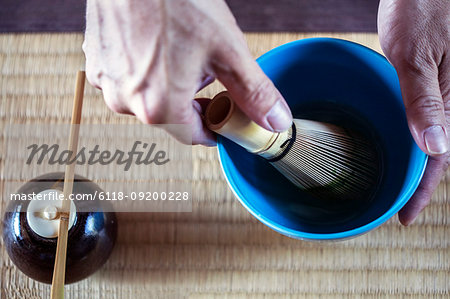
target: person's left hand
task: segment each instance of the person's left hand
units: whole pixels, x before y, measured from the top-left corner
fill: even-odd
[[[449,165],[449,155],[448,130],[450,122],[450,75],[449,71],[450,63],[450,0],[381,0],[378,15],[378,31],[381,45],[384,53],[397,70],[407,115],[409,127],[413,137],[417,144],[426,154],[430,155],[425,173],[419,186],[411,199],[399,213],[399,221],[405,225],[411,224],[417,216],[429,203],[432,195]]]

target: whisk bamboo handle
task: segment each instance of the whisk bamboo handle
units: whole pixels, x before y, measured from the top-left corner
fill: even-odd
[[[227,138],[240,145],[252,153],[257,154],[269,159],[275,156],[279,151],[281,146],[288,138],[288,131],[279,133],[268,131],[251,120],[243,113],[233,101],[230,95],[227,91],[223,91],[215,96],[211,101],[208,106],[205,113],[205,121],[208,128],[213,131]]]

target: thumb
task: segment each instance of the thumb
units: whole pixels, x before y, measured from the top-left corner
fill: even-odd
[[[445,114],[444,104],[440,90],[438,78],[438,70],[436,66],[424,63],[424,66],[420,68],[407,65],[401,65],[396,67],[398,73],[409,126],[412,134],[417,144],[426,154],[433,155],[438,155],[446,153],[449,147]]]
[[[288,129],[292,124],[292,114],[285,100],[269,78],[265,75],[261,69],[251,56],[247,48],[239,54],[233,51],[221,50],[219,52],[214,67],[217,78],[222,82],[229,92],[240,109],[251,119],[267,130],[280,132]]]

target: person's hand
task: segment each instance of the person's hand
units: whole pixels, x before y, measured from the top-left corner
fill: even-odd
[[[114,111],[136,115],[142,122],[152,124],[191,124],[193,129],[192,138],[193,144],[215,145],[215,135],[203,126],[201,115],[203,101],[193,101],[196,92],[216,78],[220,80],[231,94],[240,108],[253,120],[268,130],[281,131],[289,128],[292,122],[292,115],[282,96],[252,58],[243,35],[230,11],[223,0],[125,0],[113,1],[87,0],[87,23],[83,47],[86,57],[86,70],[88,81],[95,86],[102,89],[106,103]]]
[[[448,131],[450,120],[450,1],[446,0],[381,0],[378,15],[378,31],[381,45],[384,53],[396,69],[398,74],[410,130],[414,139],[418,145],[426,154],[430,155],[424,176],[417,190],[411,199],[399,213],[399,219],[402,224],[409,225],[427,205],[449,165],[449,150]]]

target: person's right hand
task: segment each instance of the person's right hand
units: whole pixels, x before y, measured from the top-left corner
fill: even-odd
[[[113,1],[87,0],[87,24],[83,47],[86,57],[86,70],[88,81],[95,86],[102,89],[106,103],[113,110],[117,112],[133,114],[146,124],[189,124],[193,125],[192,140],[193,144],[214,145],[215,139],[214,134],[204,127],[201,117],[202,105],[193,99],[197,91],[217,78],[221,81],[231,94],[240,108],[253,120],[268,130],[281,131],[288,129],[292,122],[292,115],[283,97],[253,59],[248,49],[245,39],[229,9],[223,0],[127,0]]]

